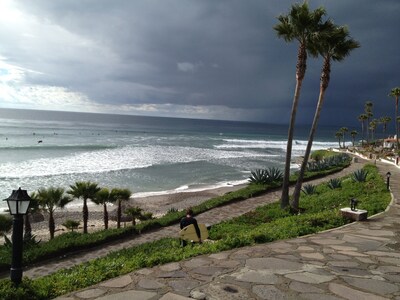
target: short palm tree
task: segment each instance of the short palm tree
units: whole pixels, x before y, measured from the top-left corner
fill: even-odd
[[[102,188],[101,190],[97,192],[95,196],[92,200],[95,204],[99,205],[103,205],[103,218],[105,229],[108,229],[109,215],[108,217],[107,203],[111,203],[116,201],[113,198],[114,196],[109,189],[105,188]]]
[[[367,117],[368,118],[366,114],[363,114],[359,115],[358,119],[361,123],[362,140],[362,145],[364,144],[365,134],[364,136],[365,129],[364,131],[365,124],[364,126],[366,119],[367,121]]]
[[[87,204],[87,200],[89,199],[93,200],[95,198],[96,194],[100,189],[100,188],[97,183],[93,183],[93,182],[88,181],[86,182],[77,182],[73,185],[71,185],[69,190],[66,192],[75,198],[77,199],[82,198],[83,200],[83,211],[82,209],[83,217],[83,233],[87,233],[87,226],[89,217],[89,213]]]
[[[389,96],[395,98],[395,120],[397,120],[398,116],[398,107],[400,92],[400,87],[395,87],[390,91]],[[397,149],[399,149],[399,125],[397,121],[396,123],[396,141]]]
[[[125,210],[125,214],[131,216],[132,220],[132,225],[135,226],[136,224],[136,219],[141,219],[142,215],[142,211],[143,212],[141,208],[136,206],[137,207],[131,207]]]
[[[341,149],[341,140],[343,136],[343,133],[341,131],[337,131],[335,134],[335,136],[338,140],[339,145],[339,149]]]
[[[63,208],[67,204],[73,200],[64,194],[64,189],[62,188],[48,187],[50,188],[42,188],[37,191],[34,195],[36,201],[38,201],[40,207],[44,210],[48,212],[49,216],[49,225],[50,239],[54,238],[55,229],[54,212],[56,208]]]
[[[347,27],[341,26],[339,27],[334,25],[331,21],[327,21],[324,25],[324,30],[320,40],[316,43],[310,45],[310,52],[315,56],[319,54],[324,58],[323,66],[321,71],[320,88],[319,96],[306,149],[294,191],[293,196],[292,207],[295,211],[299,209],[299,201],[304,175],[306,169],[312,146],[314,137],[317,127],[326,92],[330,81],[331,65],[331,61],[342,61],[356,48],[360,47],[359,43],[350,37]]]
[[[118,207],[117,210],[117,228],[120,228],[122,213],[122,202],[124,201],[128,201],[132,193],[129,189],[112,189],[111,193],[112,195],[112,199],[117,202]]]
[[[293,4],[288,14],[279,16],[278,19],[279,23],[273,27],[277,33],[278,37],[282,38],[287,42],[291,42],[295,40],[299,43],[298,49],[296,71],[296,85],[293,100],[289,127],[288,132],[288,138],[285,163],[284,176],[282,186],[281,207],[284,208],[289,205],[289,182],[292,146],[297,109],[302,83],[306,72],[307,54],[307,45],[311,39],[316,37],[322,18],[325,14],[325,9],[321,7],[311,12],[306,1],[302,4]]]
[[[36,196],[35,198],[36,192],[34,192],[30,195],[31,199],[27,212],[24,216],[24,238],[29,239],[32,237],[32,231],[31,222],[30,218],[32,214],[40,210],[39,203],[36,198]]]

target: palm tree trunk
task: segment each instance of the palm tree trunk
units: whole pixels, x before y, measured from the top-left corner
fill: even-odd
[[[298,177],[294,191],[293,196],[292,207],[295,211],[299,211],[299,199],[305,172],[310,155],[314,137],[317,128],[320,115],[324,100],[325,92],[328,86],[330,77],[330,59],[328,56],[324,61],[321,77],[320,93],[312,125],[310,132],[308,141],[304,157]]]
[[[84,201],[83,206],[83,233],[88,233],[88,231],[87,227],[89,214],[88,215],[87,199],[82,200]]]
[[[399,123],[397,119],[398,117],[398,96],[396,96],[396,101],[395,116],[396,132],[396,139],[397,149],[399,149],[399,126],[398,122]]]
[[[103,217],[105,229],[108,229],[108,215],[107,206],[105,202],[104,201],[103,208]]]
[[[291,116],[288,132],[288,139],[286,153],[285,165],[284,176],[282,185],[281,208],[286,208],[289,204],[289,185],[291,157],[295,123],[296,116],[298,103],[300,97],[300,93],[303,79],[305,75],[306,67],[307,54],[305,44],[300,44],[298,52],[298,61],[296,67],[296,84],[293,103],[292,105]]]
[[[117,217],[117,228],[120,228],[121,218],[122,213],[121,200],[118,200],[118,204]]]
[[[32,236],[32,228],[30,220],[30,213],[28,212],[24,217],[25,221],[24,219],[24,237],[28,237],[27,238]]]
[[[52,210],[49,210],[49,225],[50,239],[53,239],[54,238],[55,230],[55,223],[54,219],[53,212]]]

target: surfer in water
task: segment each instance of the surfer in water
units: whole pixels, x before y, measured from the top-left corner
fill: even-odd
[[[183,228],[192,224],[194,225],[196,233],[199,239],[199,243],[202,243],[201,238],[200,230],[196,219],[193,216],[193,211],[191,208],[187,208],[186,211],[186,217],[183,217],[180,222],[180,229],[184,229]],[[181,244],[183,247],[187,245],[187,242],[184,240],[180,241],[182,242]]]

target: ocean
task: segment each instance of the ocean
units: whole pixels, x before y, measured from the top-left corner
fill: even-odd
[[[4,199],[11,195],[12,190],[21,187],[30,193],[40,188],[53,186],[66,188],[78,181],[93,181],[104,187],[130,188],[134,196],[142,196],[173,193],[179,191],[196,191],[230,185],[246,183],[252,169],[273,167],[284,168],[284,164],[287,136],[287,126],[258,123],[137,116],[64,112],[26,110],[0,109],[0,198]],[[337,129],[320,127],[312,149],[319,149],[338,146],[334,134]],[[293,156],[301,156],[305,149],[309,127],[300,126],[296,129]],[[5,200],[0,202],[0,211],[7,207]],[[291,168],[298,168],[294,163]]]

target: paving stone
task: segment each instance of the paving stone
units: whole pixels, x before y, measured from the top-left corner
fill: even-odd
[[[287,273],[289,271],[302,270],[303,264],[296,262],[280,259],[267,257],[269,258],[255,258],[247,259],[246,262],[246,267],[256,270],[262,269],[263,270],[272,270],[274,273],[281,274]]]
[[[329,290],[333,293],[337,295],[346,299],[353,300],[382,300],[389,299],[374,294],[368,293],[353,289],[343,285],[335,283],[329,283]]]
[[[151,279],[143,278],[145,279],[141,279],[138,283],[138,286],[144,289],[158,289],[164,287],[165,285],[155,280]]]
[[[290,289],[297,292],[304,293],[324,293],[324,290],[321,289],[313,285],[299,282],[297,281],[292,281],[289,286]]]
[[[240,263],[240,262],[236,260],[216,260],[213,265],[216,266],[227,268],[234,268],[241,264]]]
[[[380,266],[375,269],[383,273],[400,273],[400,266]]]
[[[336,250],[345,251],[358,251],[358,248],[356,247],[351,246],[335,245],[330,245],[331,248]]]
[[[366,254],[376,256],[386,256],[391,257],[400,258],[400,253],[384,251],[369,251],[367,252],[366,253]]]
[[[227,259],[229,256],[230,255],[226,252],[220,252],[222,253],[217,253],[209,255],[209,258],[221,260]]]
[[[202,292],[198,291],[194,291],[196,290],[190,292],[190,297],[194,299],[201,300],[205,300],[206,298],[206,294]]]
[[[235,280],[240,281],[253,283],[264,284],[276,284],[279,280],[277,276],[265,270],[249,270],[248,268],[244,268],[239,271],[231,274],[229,274],[229,276],[235,278]]]
[[[275,258],[283,259],[286,260],[290,260],[295,261],[299,260],[299,258],[293,255],[289,254],[282,254],[280,255],[276,255]]]
[[[369,256],[360,252],[350,251],[340,251],[337,253],[342,254],[348,256],[364,257],[365,257]]]
[[[176,271],[181,269],[180,264],[176,262],[172,263],[171,263],[164,265],[159,266],[160,270],[169,272]]]
[[[206,286],[203,291],[206,295],[207,299],[218,300],[241,300],[256,299],[252,297],[251,297],[247,290],[239,286],[228,284],[217,283],[213,283]]]
[[[296,249],[299,251],[314,251],[316,250],[312,247],[308,246],[300,246]]]
[[[141,269],[135,272],[136,273],[142,275],[149,275],[154,272],[153,271],[152,269],[144,268],[146,269]]]
[[[299,299],[314,300],[343,300],[343,298],[340,298],[335,296],[324,294],[322,297],[321,294],[315,293],[304,293],[300,295],[301,298]]]
[[[400,275],[392,274],[385,274],[381,276],[384,276],[382,277],[391,282],[400,283]]]
[[[192,269],[191,271],[198,274],[210,276],[216,276],[224,273],[228,271],[229,269],[222,267],[211,266],[207,266],[205,267],[201,267]]]
[[[163,272],[157,275],[158,278],[183,278],[187,277],[187,273],[183,271],[177,271],[173,272]]]
[[[298,273],[286,274],[285,277],[293,280],[305,283],[318,284],[334,280],[335,276],[324,275],[316,274],[308,272],[300,272],[302,273]]]
[[[106,293],[106,290],[96,288],[92,288],[92,289],[85,290],[81,292],[76,293],[75,295],[80,298],[86,299],[99,297],[100,296]]]
[[[370,292],[375,293],[382,295],[384,295],[394,293],[398,291],[399,289],[397,285],[385,282],[381,280],[376,280],[363,278],[347,277],[343,277],[344,280],[349,284],[357,288],[365,290]]]
[[[374,264],[375,262],[369,258],[365,257],[356,257],[354,258],[361,262],[368,264]]]
[[[336,260],[350,260],[355,258],[347,256],[346,255],[338,254],[337,254],[332,254],[329,256]]]
[[[291,297],[277,288],[273,286],[269,285],[257,285],[252,288],[253,293],[257,295],[259,299],[278,300],[290,299]]]
[[[324,238],[326,239],[317,238],[313,238],[311,241],[314,243],[321,245],[336,245],[345,243],[345,241],[338,239],[330,239]]]
[[[129,275],[126,275],[118,277],[114,279],[113,279],[100,283],[100,286],[104,287],[121,288],[126,286],[132,283],[132,279]]]
[[[312,253],[300,253],[301,256],[305,258],[314,259],[322,260],[326,258],[321,254],[316,252]]]
[[[359,266],[359,263],[352,261],[329,261],[328,264],[329,265],[336,267],[355,267]]]
[[[168,293],[164,295],[160,298],[158,299],[161,300],[190,300],[191,298],[186,297],[169,292],[170,293]]]
[[[113,294],[107,295],[96,299],[99,300],[124,300],[128,299],[143,300],[149,300],[156,296],[158,294],[154,292],[143,291],[129,290],[130,291],[125,291]]]
[[[349,234],[350,235],[345,235],[342,240],[352,244],[357,244],[357,248],[362,251],[370,251],[378,249],[382,244],[381,242],[359,237],[358,236]]]
[[[393,231],[385,230],[375,230],[367,229],[363,229],[357,232],[357,233],[362,235],[373,236],[381,237],[382,236],[386,236],[390,237],[395,236],[395,233]]]
[[[172,280],[174,281],[169,281],[168,284],[171,287],[176,291],[185,292],[189,293],[192,289],[198,286],[199,286],[200,282],[199,281],[191,280]]]
[[[194,258],[184,263],[184,266],[187,268],[194,268],[202,266],[208,265],[210,264],[210,260],[203,258]]]
[[[398,266],[400,266],[400,258],[396,258],[382,257],[377,257],[377,259],[381,262]]]
[[[373,274],[367,269],[354,268],[344,267],[338,267],[330,266],[328,267],[334,274],[339,275],[343,275],[347,276],[351,274],[353,276],[370,276]]]

